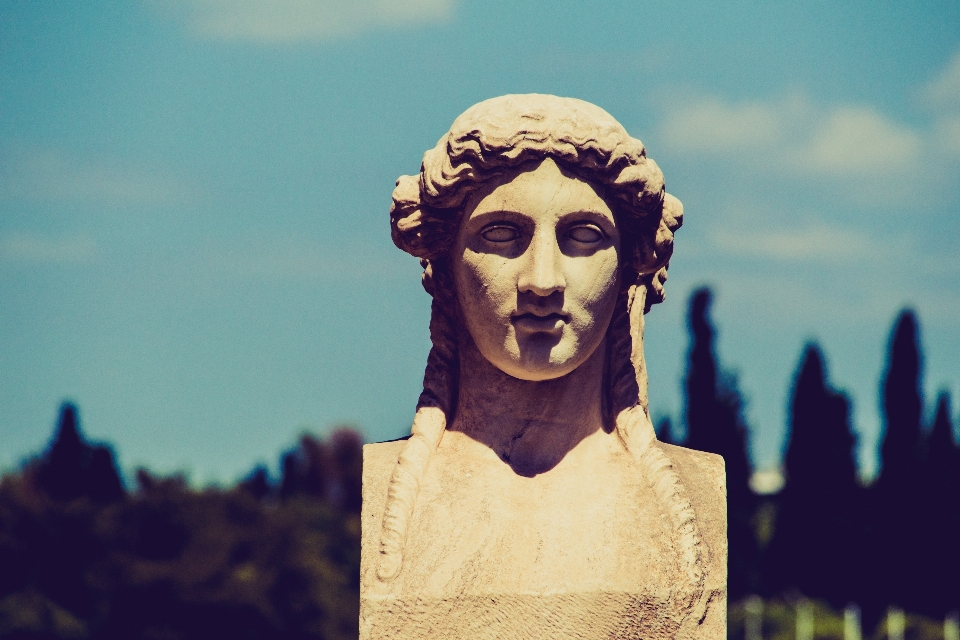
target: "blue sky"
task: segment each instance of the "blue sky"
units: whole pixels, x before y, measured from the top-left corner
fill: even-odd
[[[0,5],[0,469],[10,469],[46,444],[61,399],[76,400],[87,435],[114,443],[125,471],[144,464],[160,472],[185,471],[197,483],[233,481],[259,462],[273,464],[301,431],[354,423],[372,440],[398,437],[408,431],[428,346],[428,298],[419,285],[419,265],[389,242],[389,195],[397,175],[411,172],[459,113],[481,99],[507,93],[539,92],[578,97],[604,107],[645,143],[687,211],[671,267],[667,301],[647,317],[653,413],[678,417],[687,338],[684,320],[688,295],[699,284],[715,288],[720,355],[746,393],[754,462],[766,468],[780,459],[789,386],[804,342],[816,338],[826,352],[831,381],[851,394],[865,470],[872,472],[879,433],[878,389],[891,323],[902,306],[915,307],[921,321],[928,405],[941,387],[960,395],[960,4],[952,2],[716,2],[470,2],[462,0],[149,0],[127,3],[8,0]]]

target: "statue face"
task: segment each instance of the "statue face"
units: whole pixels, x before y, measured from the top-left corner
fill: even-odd
[[[459,300],[467,327],[482,356],[502,371],[521,380],[541,381],[567,375],[588,359],[602,342],[612,315],[618,292],[618,259],[620,239],[612,211],[595,186],[560,167],[549,157],[534,167],[526,167],[492,180],[467,201],[454,250],[453,267]]]

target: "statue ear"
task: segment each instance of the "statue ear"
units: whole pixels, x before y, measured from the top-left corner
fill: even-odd
[[[421,266],[424,270],[422,276],[421,283],[424,289],[431,297],[435,297],[435,287],[433,277],[433,271],[431,262],[425,258],[421,258],[420,261]]]
[[[674,232],[682,226],[683,222],[683,206],[680,200],[668,193],[664,193],[664,197],[662,213],[662,219],[670,231]]]

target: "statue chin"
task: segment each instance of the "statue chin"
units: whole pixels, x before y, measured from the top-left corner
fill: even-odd
[[[596,338],[593,344],[584,345],[577,335],[573,335],[573,330],[565,328],[566,335],[539,334],[524,336],[507,344],[490,344],[490,341],[478,340],[471,335],[476,346],[486,361],[507,375],[524,381],[539,382],[561,378],[572,373],[587,361],[596,351],[603,339],[603,333],[589,337]]]

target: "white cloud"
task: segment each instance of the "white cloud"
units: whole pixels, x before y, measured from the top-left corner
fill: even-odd
[[[950,162],[943,162],[960,147],[960,123],[942,121],[926,128],[915,128],[893,120],[870,105],[817,105],[803,96],[795,94],[760,102],[730,103],[713,96],[692,100],[665,119],[661,131],[664,143],[694,159],[717,159],[758,176],[781,176],[793,181],[817,182],[824,188],[839,189],[839,197],[858,205],[900,206],[913,202],[919,195],[944,194],[942,185],[950,181]]]
[[[893,122],[870,107],[840,107],[832,110],[819,124],[816,131],[797,158],[812,171],[845,174],[880,175],[891,175],[903,170],[915,167],[922,150],[921,136],[910,128]]]
[[[55,149],[26,148],[9,151],[0,155],[0,198],[7,199],[13,198],[49,202],[79,202],[109,205],[131,205],[162,204],[183,201],[187,196],[186,190],[167,176],[133,167],[99,160],[80,160]]]
[[[714,96],[703,97],[677,109],[667,117],[661,130],[665,143],[689,154],[723,155],[756,165],[761,170],[831,176],[846,179],[852,177],[890,177],[898,172],[914,170],[923,150],[923,139],[920,133],[889,119],[870,106],[857,105],[816,108],[803,96],[794,95],[762,102],[728,103]]]
[[[949,156],[960,157],[960,51],[959,49],[940,72],[929,82],[920,89],[919,94],[922,103],[931,110],[934,119],[932,137],[938,149]]]
[[[749,102],[730,102],[716,96],[694,96],[674,105],[664,119],[660,131],[664,143],[690,156],[721,156],[757,172],[828,180],[842,186],[852,199],[867,202],[902,203],[956,180],[956,162],[960,157],[960,51],[957,51],[931,81],[917,86],[917,94],[931,116],[926,125],[912,126],[896,119],[870,104],[816,105],[802,95],[796,94]]]
[[[218,40],[250,41],[262,43],[278,43],[328,39],[353,35],[364,30],[443,21],[451,18],[455,0],[145,0],[163,14],[178,21],[197,37]]]
[[[921,89],[920,95],[927,104],[935,108],[955,112],[960,111],[960,50],[958,50],[941,72]]]
[[[872,257],[884,255],[884,249],[862,231],[829,226],[820,223],[797,229],[760,229],[738,230],[720,229],[712,235],[712,242],[716,248],[731,256],[770,259],[785,261],[829,261],[835,263],[853,262]]]
[[[935,125],[934,136],[943,150],[949,153],[960,155],[960,115],[938,119]]]
[[[37,264],[89,264],[94,262],[100,257],[100,249],[93,238],[85,234],[56,237],[47,237],[35,234],[19,233],[12,233],[0,237],[0,259],[6,262]]]
[[[715,97],[710,97],[682,107],[669,115],[663,126],[663,134],[667,144],[681,150],[720,153],[732,153],[749,148],[766,147],[777,143],[782,135],[783,124],[776,105],[758,102],[735,104],[728,104]]]

